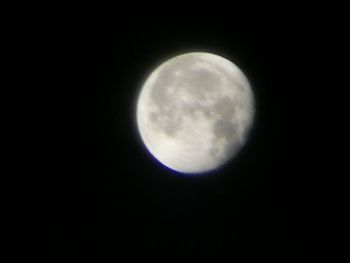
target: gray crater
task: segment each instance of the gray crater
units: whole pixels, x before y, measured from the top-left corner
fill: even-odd
[[[235,140],[235,136],[236,138],[238,136],[238,132],[236,126],[231,123],[231,122],[223,120],[217,120],[214,125],[213,128],[213,132],[217,139],[218,138],[223,138],[227,140],[229,142]]]
[[[220,119],[227,120],[231,120],[236,112],[236,108],[237,106],[231,98],[227,96],[225,96],[221,98],[214,104],[213,109],[218,115]]]
[[[191,69],[191,71],[189,75],[182,80],[184,82],[189,84],[186,88],[190,95],[197,99],[202,100],[204,100],[210,97],[210,93],[211,94],[214,92],[215,88],[219,87],[221,81],[219,77],[215,74],[209,71],[204,69],[196,70]]]
[[[213,131],[216,137],[212,139],[211,143],[212,147],[209,151],[210,156],[223,162],[231,158],[239,149],[241,145],[240,140],[237,138],[238,134],[237,130],[233,124],[229,122],[221,121],[223,120],[218,120],[214,126]],[[222,147],[223,147],[220,151],[218,141],[223,138],[227,140]]]
[[[182,116],[178,114],[176,114],[175,109],[167,107],[162,107],[164,108],[160,108],[160,112],[150,112],[148,118],[155,128],[160,130],[164,133],[169,136],[174,136],[181,126],[182,124]]]

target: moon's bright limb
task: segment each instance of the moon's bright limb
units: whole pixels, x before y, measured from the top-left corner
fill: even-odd
[[[235,156],[244,144],[253,121],[254,113],[254,97],[248,80],[242,72],[236,65],[224,58],[210,53],[200,52],[194,52],[177,56],[165,62],[155,69],[144,84],[138,98],[137,105],[137,123],[140,135],[149,152],[164,165],[176,171],[188,174],[197,174],[215,170]]]

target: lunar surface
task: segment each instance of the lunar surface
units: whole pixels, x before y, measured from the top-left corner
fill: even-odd
[[[136,113],[136,118],[139,132],[143,142],[151,154],[160,162],[167,167],[178,172],[186,174],[200,174],[217,169],[235,157],[246,141],[253,122],[254,112],[254,97],[248,80],[243,73],[235,64],[224,58],[214,54],[202,52],[195,52],[176,56],[162,64],[153,71],[144,84],[138,97]]]

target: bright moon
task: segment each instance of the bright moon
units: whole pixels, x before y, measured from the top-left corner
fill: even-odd
[[[138,97],[136,114],[138,129],[143,142],[151,154],[164,165],[173,170],[187,174],[199,174],[214,170],[222,166],[234,157],[244,145],[253,122],[254,112],[254,97],[248,80],[243,73],[235,64],[224,58],[214,54],[202,52],[195,52],[177,56],[165,62],[155,69],[145,82]]]

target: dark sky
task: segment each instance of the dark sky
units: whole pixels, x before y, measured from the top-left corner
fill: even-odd
[[[62,181],[66,194],[57,198],[65,213],[56,212],[61,222],[57,227],[57,245],[59,253],[101,260],[116,260],[122,256],[146,258],[150,256],[227,256],[232,259],[262,257],[286,259],[301,256],[307,251],[311,234],[310,204],[309,189],[311,178],[305,175],[310,171],[300,168],[307,154],[301,148],[300,138],[309,134],[302,134],[299,128],[308,120],[295,105],[305,105],[303,99],[312,92],[306,89],[311,80],[307,77],[311,72],[308,66],[314,50],[308,26],[297,25],[290,19],[281,20],[282,15],[265,22],[264,16],[251,22],[245,21],[240,24],[228,17],[216,17],[214,22],[208,17],[178,21],[172,18],[134,19],[117,18],[105,23],[101,21],[86,23],[80,21],[70,30],[71,40],[64,43],[73,59],[66,62],[74,75],[74,89],[67,92],[76,108],[77,115],[71,116],[73,137],[69,142],[69,148],[64,151],[72,165],[65,169]],[[204,177],[191,177],[179,176],[156,163],[148,154],[140,141],[135,124],[135,103],[142,84],[152,69],[165,59],[189,51],[207,51],[223,56],[235,62],[245,73],[251,82],[256,101],[256,118],[249,142],[236,159],[216,172]]]

